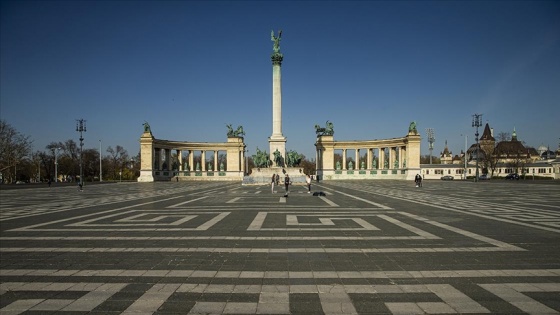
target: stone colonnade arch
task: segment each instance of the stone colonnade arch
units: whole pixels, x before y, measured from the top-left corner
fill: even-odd
[[[416,130],[410,130],[406,136],[399,138],[383,139],[379,140],[335,141],[333,135],[321,135],[317,137],[316,146],[317,174],[321,180],[351,179],[392,179],[413,180],[416,174],[420,174],[420,144],[421,138]],[[350,157],[354,160],[353,164],[347,163],[347,151],[355,149],[355,157]],[[335,150],[342,152],[342,163],[335,161]],[[366,151],[366,161],[360,164],[360,159],[362,150]],[[374,156],[376,150],[378,155]]]
[[[189,180],[219,180],[242,181],[245,171],[245,150],[246,146],[243,137],[228,137],[227,142],[219,143],[173,141],[156,139],[149,128],[146,128],[140,139],[141,170],[138,180],[140,182],[167,181],[174,180],[180,181]],[[206,156],[207,152],[214,155],[213,162],[211,165],[206,164]],[[226,156],[226,163],[218,163],[218,157],[221,152],[225,152]],[[194,154],[200,152],[201,163],[195,166],[194,159]],[[182,162],[183,151],[188,154],[188,161],[185,163]],[[173,161],[172,154],[176,152],[179,161]]]

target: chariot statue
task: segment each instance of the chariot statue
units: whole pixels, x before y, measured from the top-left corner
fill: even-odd
[[[227,137],[229,138],[234,137],[243,137],[245,134],[242,126],[238,126],[236,130],[233,130],[233,129],[231,124],[227,124],[226,126],[228,129]]]
[[[317,136],[330,135],[334,135],[334,127],[332,122],[328,121],[326,121],[326,126],[324,127],[319,126],[321,125],[315,125],[315,128]]]

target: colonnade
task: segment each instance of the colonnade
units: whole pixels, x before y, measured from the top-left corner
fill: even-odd
[[[420,170],[420,136],[414,131],[410,131],[405,137],[379,140],[347,141],[335,141],[332,135],[323,135],[318,137],[315,145],[316,149],[317,173],[322,179],[346,179],[365,178],[410,179]],[[350,164],[348,152],[354,150],[353,164]],[[337,154],[341,155],[341,161],[334,158]],[[365,151],[365,161],[361,154]]]
[[[154,150],[154,163],[153,170],[170,171],[226,171],[228,166],[224,162],[218,163],[219,161],[220,154],[227,154],[227,151],[214,149],[215,150],[204,150],[182,149],[176,149],[160,148],[156,147]],[[208,151],[213,153],[213,162],[211,166],[206,163],[201,163],[197,166],[194,161],[195,155],[196,152],[200,152],[200,161],[206,161]],[[185,152],[188,158],[186,163],[182,160]],[[177,158],[173,160],[172,155],[174,151]],[[244,171],[244,165],[241,165],[241,170]]]
[[[335,169],[348,170],[355,170],[360,169],[360,170],[383,169],[401,169],[406,167],[406,146],[400,146],[396,147],[361,148],[344,148],[339,150],[335,150],[335,156],[337,151],[341,151],[342,163],[341,165],[335,165]],[[347,161],[351,159],[348,156],[348,151],[355,150],[354,162],[351,168]],[[366,160],[364,163],[361,153],[362,151],[366,151]]]
[[[245,144],[242,137],[228,137],[227,142],[220,143],[192,142],[172,141],[155,139],[150,130],[145,130],[140,139],[141,169],[138,181],[142,182],[178,180],[242,180],[245,172]],[[213,162],[207,164],[206,158],[213,153]],[[183,162],[183,153],[187,153],[187,162]],[[195,156],[200,153],[200,160],[195,163]],[[226,159],[219,160],[221,153]]]

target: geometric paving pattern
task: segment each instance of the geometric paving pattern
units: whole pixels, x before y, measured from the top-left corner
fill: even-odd
[[[560,208],[560,185],[522,182],[487,183],[425,181],[422,189],[404,181],[336,181],[313,184],[312,191],[323,190],[326,196],[314,197],[302,186],[293,186],[287,199],[280,193],[271,193],[269,186],[241,186],[236,183],[129,183],[90,185],[80,194],[74,186],[2,191],[0,213],[0,314],[373,314],[560,314],[560,254],[558,247]]]

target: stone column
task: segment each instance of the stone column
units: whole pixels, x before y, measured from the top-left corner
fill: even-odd
[[[194,171],[194,151],[192,150],[187,151],[189,152],[188,158],[189,162],[189,171]]]
[[[183,171],[182,156],[182,150],[178,149],[176,149],[177,159],[178,167],[178,171]]]
[[[201,171],[206,171],[206,159],[205,152],[203,149],[201,152]]]
[[[270,159],[274,162],[274,153],[277,149],[283,158],[286,159],[286,139],[282,133],[282,101],[281,78],[281,65],[283,58],[283,56],[278,50],[272,54],[271,58],[273,67],[273,79],[272,77],[273,85],[272,94],[273,98],[272,102],[273,107],[272,112],[273,115],[272,120],[272,134],[269,138]]]
[[[355,165],[355,169],[358,170],[360,169],[360,161],[359,157],[360,157],[359,151],[360,151],[359,149],[355,149],[355,161],[356,161]]]
[[[346,149],[342,149],[342,170],[347,170],[346,159]]]
[[[218,152],[216,149],[214,152],[214,171],[219,171],[218,166]]]

